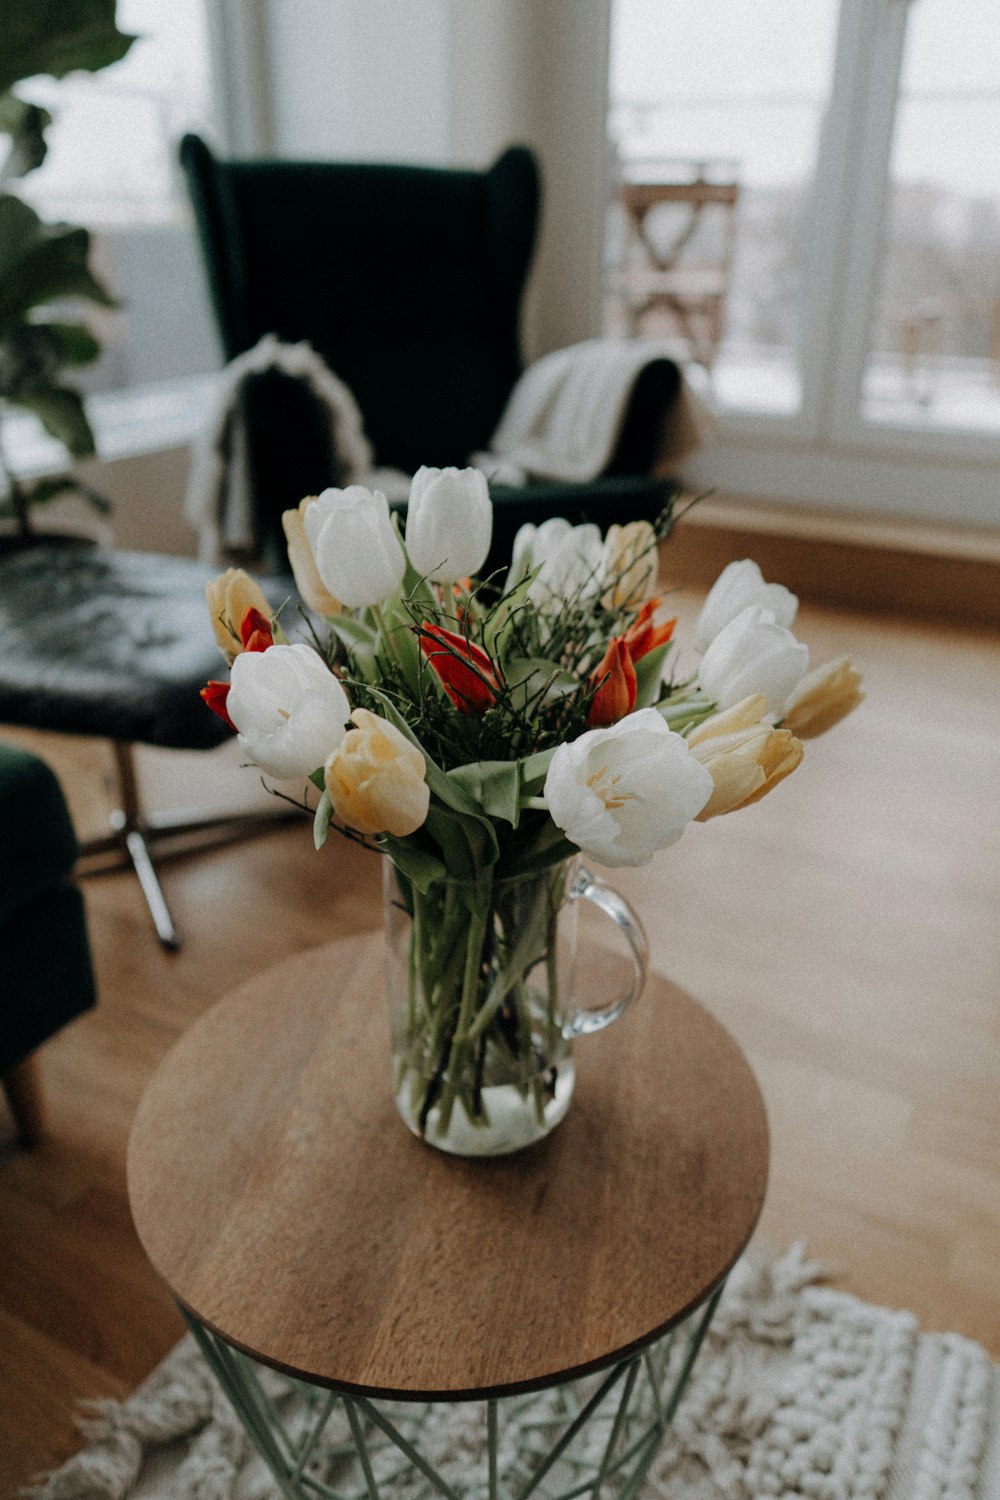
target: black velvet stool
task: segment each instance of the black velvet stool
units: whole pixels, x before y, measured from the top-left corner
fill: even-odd
[[[35,1067],[34,1051],[68,1022],[95,1004],[95,987],[82,896],[71,875],[79,849],[62,790],[52,770],[38,757],[12,745],[0,743],[0,952],[0,1080],[23,1145],[36,1144],[43,1132],[43,1114],[39,1075]]]
[[[206,584],[220,569],[183,558],[110,549],[52,539],[0,554],[0,722],[110,740],[114,749],[120,800],[109,835],[81,844],[82,860],[134,866],[163,946],[174,949],[180,944],[154,865],[154,850],[162,841],[214,832],[225,839],[251,834],[288,815],[251,813],[209,818],[149,817],[142,810],[133,753],[135,743],[187,750],[211,749],[231,733],[198,697],[207,679],[226,675],[203,597]],[[276,606],[295,594],[290,578],[263,580],[265,591]]]

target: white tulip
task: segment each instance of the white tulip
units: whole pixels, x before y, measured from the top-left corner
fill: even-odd
[[[760,606],[750,606],[730,621],[712,641],[700,663],[698,678],[700,689],[721,709],[729,708],[750,695],[761,694],[767,699],[768,712],[779,713],[808,668],[808,648],[797,640],[790,631],[777,623],[772,612]]]
[[[411,483],[405,531],[406,545],[410,560],[416,570],[434,582],[453,581],[478,574],[487,558],[492,536],[493,508],[485,475],[478,469],[449,467],[442,469],[423,466],[416,472]]]
[[[778,625],[789,629],[794,621],[798,605],[798,596],[780,584],[765,582],[759,566],[750,559],[730,563],[717,578],[704,602],[693,631],[693,644],[698,651],[704,652],[723,629],[745,609],[752,605],[769,609]]]
[[[553,517],[538,526],[528,523],[520,528],[515,538],[511,571],[512,576],[520,576],[525,572],[540,570],[529,588],[529,596],[537,606],[571,602],[586,603],[596,598],[603,588],[604,547],[599,528],[592,524],[574,526],[565,518]]]
[[[369,491],[358,484],[344,489],[327,489],[305,508],[303,519],[306,536],[319,574],[326,591],[348,608],[378,605],[398,588],[405,570],[405,554],[392,526],[386,496],[380,491]]]
[[[588,731],[574,741],[559,746],[552,757],[544,788],[544,797],[554,822],[579,849],[610,866],[638,866],[647,863],[656,851],[677,842],[688,823],[707,802],[713,791],[712,775],[691,754],[683,737],[670,730],[654,708],[631,714],[610,727]]]
[[[275,645],[262,652],[245,652],[233,662],[226,708],[239,733],[239,744],[263,771],[281,779],[306,776],[322,766],[344,737],[351,710],[345,690],[317,653],[306,644]]]

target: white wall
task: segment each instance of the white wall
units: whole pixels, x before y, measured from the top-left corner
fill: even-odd
[[[449,100],[448,77],[449,8],[445,0],[268,0],[266,11],[272,145],[277,154],[292,157],[444,162],[449,157]]]
[[[599,328],[599,290],[604,191],[605,130],[610,0],[267,0],[265,12],[269,78],[270,145],[280,156],[382,160],[485,166],[509,143],[529,143],[540,156],[544,187],[542,228],[526,315],[526,345],[530,357],[588,336]]]

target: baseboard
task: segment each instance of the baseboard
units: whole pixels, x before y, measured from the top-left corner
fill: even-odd
[[[784,583],[805,600],[856,608],[877,613],[959,621],[970,624],[1000,626],[1000,532],[932,523],[884,523],[865,516],[848,516],[760,503],[750,499],[713,496],[699,502],[680,520],[663,553],[663,577],[708,586],[730,560],[749,556],[759,563],[766,578]]]

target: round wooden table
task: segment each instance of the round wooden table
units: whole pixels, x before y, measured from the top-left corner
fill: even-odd
[[[393,1105],[380,934],[364,934],[301,955],[257,977],[220,1001],[181,1038],[155,1074],[140,1103],[128,1148],[128,1186],[134,1222],[147,1254],[179,1303],[285,1494],[306,1493],[273,1423],[276,1413],[255,1372],[260,1364],[335,1394],[349,1417],[368,1491],[377,1483],[363,1433],[386,1432],[377,1401],[486,1400],[495,1441],[499,1399],[608,1371],[592,1387],[628,1386],[628,1412],[643,1370],[658,1434],[673,1413],[724,1280],[753,1232],[765,1195],[768,1155],[766,1115],[756,1081],[735,1041],[696,1001],[654,976],[636,1005],[607,1032],[576,1042],[577,1087],[567,1117],[548,1138],[511,1157],[465,1160],[439,1152],[410,1135]],[[638,1456],[648,1465],[656,1446],[651,1436]],[[489,1492],[498,1494],[494,1440]],[[608,1475],[620,1478],[609,1437]]]

